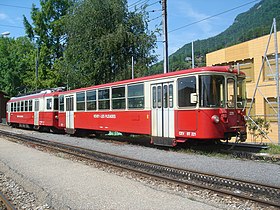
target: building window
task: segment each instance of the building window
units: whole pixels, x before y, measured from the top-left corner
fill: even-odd
[[[98,90],[98,109],[110,109],[110,99],[109,88],[105,89]]]
[[[267,98],[267,102],[264,98],[265,112],[265,119],[266,121],[277,122],[277,111],[278,107],[277,100],[275,97],[269,97],[271,98]]]
[[[254,102],[252,105],[251,112],[250,110],[250,115],[249,115],[249,111],[252,101],[252,99],[247,98],[246,102],[247,100],[246,107],[246,113],[247,115],[254,118],[255,116],[256,118],[255,103],[255,99]]]
[[[76,93],[76,105],[77,111],[84,111],[85,109],[85,92],[78,92],[80,93]]]
[[[247,59],[243,61],[239,61],[235,63],[235,67],[237,68],[239,64],[239,67],[240,71],[244,72],[246,76],[246,82],[254,82],[254,60],[252,59]]]
[[[268,55],[266,61],[265,59],[264,68],[264,81],[269,81],[276,80],[276,68],[275,55]],[[278,64],[280,60],[280,54],[278,54]]]
[[[138,84],[134,85],[129,85],[128,88],[128,108],[131,109],[143,109],[144,107],[144,84]]]
[[[112,109],[124,109],[126,108],[125,93],[125,87],[115,87],[117,88],[112,88]]]
[[[87,102],[87,110],[96,110],[96,90],[91,90],[86,92]]]

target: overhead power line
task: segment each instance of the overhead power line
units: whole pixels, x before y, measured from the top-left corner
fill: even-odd
[[[14,5],[2,4],[0,4],[2,6],[11,7],[16,8],[29,9],[29,10],[33,8],[29,7],[27,7]]]
[[[24,29],[24,27],[16,26],[10,25],[6,25],[0,24],[0,26],[5,27],[15,28],[19,28]]]
[[[128,6],[128,8],[142,4],[145,4],[151,0],[139,0],[135,2]]]
[[[168,32],[171,33],[178,30],[185,28],[190,26],[204,21],[220,15],[224,14],[237,9],[253,3],[258,1],[260,0],[255,0],[247,3],[234,8],[227,10],[217,14],[207,17],[198,21],[196,21],[192,23],[182,26],[178,28],[174,29]]]

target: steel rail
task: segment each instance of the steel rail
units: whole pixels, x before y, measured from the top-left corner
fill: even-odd
[[[234,178],[220,176],[213,174],[178,168],[147,162],[105,153],[60,143],[40,139],[20,134],[16,134],[0,130],[1,135],[30,143],[36,144],[70,154],[79,157],[84,158],[123,169],[125,169],[151,177],[154,177],[181,185],[185,186],[187,185],[209,190],[249,200],[263,204],[280,208],[280,203],[276,202],[280,200],[280,187],[261,184]]]
[[[7,210],[16,210],[16,209],[11,202],[7,199],[5,195],[0,192],[0,201],[3,202],[3,203],[5,206]]]

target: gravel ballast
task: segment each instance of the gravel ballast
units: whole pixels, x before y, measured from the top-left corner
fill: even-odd
[[[250,181],[276,186],[280,187],[280,169],[279,165],[275,164],[258,161],[245,160],[241,160],[229,158],[225,158],[209,157],[201,155],[182,153],[162,150],[154,148],[150,148],[142,146],[123,144],[119,145],[96,139],[81,138],[65,135],[59,135],[48,133],[40,133],[35,131],[16,129],[11,129],[13,132],[19,133],[57,142],[78,146],[103,152],[108,152],[114,154],[156,163],[192,170],[215,174]],[[10,129],[6,126],[5,129]]]
[[[156,186],[151,187],[143,183],[112,174],[84,164],[66,159],[47,153],[2,139],[0,139],[0,186],[2,191],[13,191],[14,187],[20,192],[17,196],[23,201],[25,195],[31,201],[24,207],[20,207],[23,209],[119,209],[212,209],[217,209],[216,207],[189,199],[182,194],[178,194],[172,193]]]

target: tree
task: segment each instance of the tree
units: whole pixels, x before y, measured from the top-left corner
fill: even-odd
[[[34,4],[32,6],[31,17],[33,22],[34,23],[30,24],[24,15],[24,24],[27,36],[33,41],[36,41],[37,49],[39,52],[39,65],[38,69],[39,73],[39,79],[38,84],[34,84],[39,88],[52,87],[57,85],[59,82],[59,78],[56,70],[54,67],[56,61],[63,56],[66,40],[65,42],[66,35],[63,29],[63,17],[66,15],[69,8],[72,4],[73,0],[40,0],[41,9],[36,8]],[[36,79],[33,77],[34,81]]]
[[[33,44],[25,37],[21,37],[17,39],[7,38],[2,37],[0,40],[0,90],[1,90],[7,93],[11,96],[17,95],[18,93],[22,93],[27,91],[31,89],[30,86],[30,82],[33,80],[28,81],[35,72],[35,49]]]
[[[126,0],[85,0],[78,3],[71,12],[65,19],[66,23],[66,32],[68,36],[68,42],[65,54],[65,59],[60,62],[61,73],[67,83],[71,88],[103,83],[130,78],[131,61],[132,55],[136,61],[135,70],[136,77],[144,75],[148,67],[156,58],[152,54],[152,48],[154,50],[156,38],[153,32],[148,32],[147,27],[147,17],[145,11],[135,12],[128,11]]]

